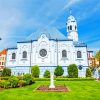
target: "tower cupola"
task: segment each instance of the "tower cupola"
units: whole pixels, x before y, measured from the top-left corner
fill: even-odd
[[[70,14],[69,18],[68,16],[67,25],[67,29],[68,35],[68,39],[72,39],[74,41],[78,41],[78,37],[77,28],[77,23],[75,18],[73,18],[75,17]]]

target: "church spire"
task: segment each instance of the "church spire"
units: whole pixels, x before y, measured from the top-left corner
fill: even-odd
[[[78,41],[78,37],[77,28],[77,23],[75,18],[74,17],[73,15],[72,17],[72,12],[71,8],[69,12],[70,14],[69,18],[68,16],[67,25],[67,29],[68,35],[68,39],[72,39],[74,41]]]

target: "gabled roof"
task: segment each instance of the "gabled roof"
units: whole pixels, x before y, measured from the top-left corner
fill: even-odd
[[[48,28],[40,29],[30,35],[26,40],[38,40],[42,34],[44,34],[49,38],[47,39],[52,39],[65,40],[68,38],[62,34],[64,33],[61,33],[60,31],[53,27],[54,28]]]
[[[6,55],[7,50],[5,49],[4,51],[3,49],[0,53],[0,57],[3,53],[3,55]]]

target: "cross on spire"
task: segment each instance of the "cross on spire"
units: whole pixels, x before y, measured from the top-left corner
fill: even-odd
[[[70,15],[72,15],[72,9],[69,10]]]

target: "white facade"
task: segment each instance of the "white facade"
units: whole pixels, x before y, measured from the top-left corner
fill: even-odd
[[[7,67],[11,68],[12,72],[12,74],[17,75],[19,74],[30,73],[30,70],[31,66],[37,65],[40,66],[40,77],[43,77],[44,72],[46,69],[51,70],[49,69],[53,68],[55,69],[57,65],[59,65],[63,67],[64,71],[64,76],[68,75],[67,74],[67,66],[71,64],[75,64],[78,65],[79,73],[79,77],[85,77],[86,68],[88,67],[87,49],[87,48],[86,44],[78,42],[78,39],[77,28],[70,30],[70,32],[67,28],[68,32],[68,38],[61,33],[56,29],[55,28],[51,28],[49,29],[43,29],[36,32],[31,35],[28,40],[19,42],[17,42],[17,48],[9,48],[7,51],[7,56],[6,67]],[[78,27],[74,25],[78,25],[77,24],[75,19],[75,23],[71,26],[76,27]],[[68,23],[67,26],[68,28]]]

